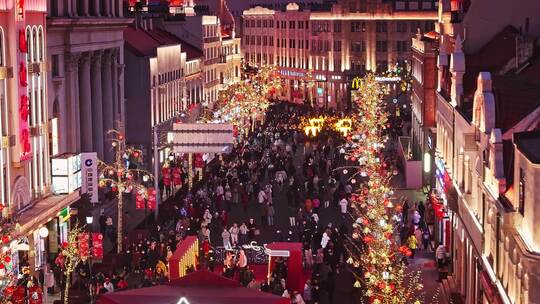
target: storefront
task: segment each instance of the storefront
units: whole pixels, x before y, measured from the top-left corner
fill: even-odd
[[[436,155],[435,157],[435,186],[430,196],[431,201],[434,212],[434,234],[436,243],[441,242],[449,251],[452,246],[452,233],[453,235],[452,222],[457,210],[457,194],[450,176],[446,169],[444,161]]]

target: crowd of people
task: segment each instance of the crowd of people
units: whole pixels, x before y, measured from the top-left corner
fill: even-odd
[[[247,287],[290,298],[292,303],[337,303],[334,299],[340,299],[340,303],[352,303],[354,277],[348,268],[345,240],[350,229],[349,199],[355,187],[346,171],[339,168],[347,164],[339,150],[343,142],[340,135],[326,129],[315,138],[307,137],[298,127],[301,116],[319,115],[307,107],[278,103],[269,108],[264,124],[255,128],[249,137],[236,145],[230,154],[217,157],[203,167],[203,178],[194,183],[194,187],[189,191],[185,187],[164,205],[158,225],[151,225],[143,239],[130,242],[115,259],[116,271],[91,270],[87,262],[81,263],[76,271],[76,286],[89,287],[95,295],[127,289],[160,284],[167,280],[167,263],[178,245],[188,235],[198,236],[200,245],[198,267],[220,272],[226,277],[237,280]],[[276,260],[270,279],[256,277],[248,262],[250,252],[242,247],[253,242],[265,243],[276,241],[289,241],[302,243],[305,285],[303,290],[287,290],[287,259]],[[422,204],[412,205],[403,215],[405,226],[422,228],[421,221],[415,221],[417,212],[422,219]],[[183,185],[187,185],[187,173],[181,161],[175,161],[182,169]],[[402,234],[402,240],[406,243],[411,233]],[[281,219],[288,219],[285,224]]]

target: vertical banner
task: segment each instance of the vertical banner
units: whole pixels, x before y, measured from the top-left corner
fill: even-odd
[[[136,196],[136,209],[145,209],[145,200],[144,193],[141,193],[141,191],[137,191]]]
[[[18,138],[18,145],[15,146],[15,156],[19,157],[19,161],[29,160],[32,156],[31,135],[30,130],[29,117],[31,104],[28,95],[28,79],[29,75],[27,67],[28,59],[28,54],[25,15],[25,7],[24,0],[16,0],[16,22],[19,34],[18,37],[17,68],[18,67],[16,74],[18,75],[18,103],[17,107],[18,111]]]
[[[78,239],[79,255],[83,257],[85,257],[89,256],[89,234],[85,232],[83,232],[78,234]]]
[[[180,186],[182,185],[181,176],[181,169],[178,167],[174,167],[172,170],[173,182],[175,186]]]
[[[97,153],[95,152],[90,152],[88,153],[81,153],[81,172],[82,180],[81,193],[86,193],[90,195],[90,203],[98,203],[98,179],[97,164],[98,166]]]
[[[148,209],[152,209],[150,210],[156,209],[156,190],[153,188],[148,188]]]
[[[99,259],[103,259],[103,235],[100,233],[92,233],[92,254],[93,258]]]

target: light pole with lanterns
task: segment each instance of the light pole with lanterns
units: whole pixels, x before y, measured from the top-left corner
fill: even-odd
[[[101,187],[110,186],[112,191],[117,194],[118,205],[117,234],[117,252],[121,253],[123,246],[123,193],[130,193],[134,190],[143,195],[147,199],[151,196],[155,196],[155,191],[150,192],[142,182],[155,178],[152,174],[145,170],[137,169],[130,169],[129,162],[130,159],[138,159],[142,153],[140,150],[127,147],[124,135],[120,132],[116,130],[112,130],[107,133],[111,135],[112,145],[115,150],[115,161],[112,165],[101,161],[99,163],[99,182]]]

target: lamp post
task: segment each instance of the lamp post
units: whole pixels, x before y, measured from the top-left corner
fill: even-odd
[[[117,252],[121,253],[123,242],[123,195],[125,192],[129,193],[133,190],[142,189],[146,191],[146,187],[141,183],[139,178],[143,179],[147,176],[155,180],[154,176],[145,170],[129,168],[129,161],[132,157],[136,159],[143,153],[139,150],[126,147],[126,143],[124,135],[120,132],[116,130],[111,130],[107,133],[112,135],[112,145],[115,149],[115,162],[112,164],[107,164],[101,161],[99,170],[100,186],[106,185],[111,187],[113,191],[117,194],[118,205],[117,234]]]
[[[45,244],[45,240],[49,235],[49,230],[44,226],[40,228],[39,227],[38,234],[41,240],[40,245],[43,243],[43,255],[42,257],[44,265],[42,269],[45,278],[46,273],[48,270],[46,266],[47,264],[47,250]],[[45,303],[47,300],[47,288],[43,288],[44,290],[43,294]]]

